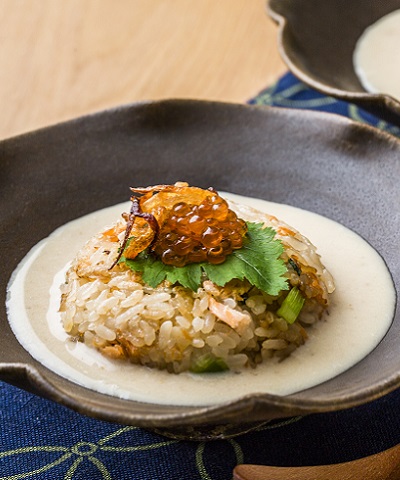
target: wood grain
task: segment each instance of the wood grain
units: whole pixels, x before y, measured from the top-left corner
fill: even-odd
[[[250,465],[242,464],[234,468],[233,480],[400,480],[400,444],[387,450],[374,455],[349,462],[337,464],[316,466],[292,467],[279,467],[256,465]]]
[[[277,50],[277,27],[267,15],[265,0],[111,0],[0,0],[1,43],[0,52],[0,101],[3,109],[0,118],[0,139],[81,115],[124,103],[165,98],[192,98],[218,100],[232,102],[244,102],[266,86],[272,83],[286,70]]]

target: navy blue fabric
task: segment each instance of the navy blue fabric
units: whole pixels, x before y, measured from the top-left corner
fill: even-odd
[[[323,95],[307,86],[290,73],[288,73],[282,77],[272,86],[267,88],[251,99],[248,103],[255,105],[271,105],[281,107],[322,111],[346,116],[356,121],[374,126],[390,133],[396,136],[400,136],[400,128],[392,125],[376,117],[353,104]]]
[[[340,412],[293,418],[272,422],[259,430],[232,439],[207,442],[174,441],[142,429],[104,422],[86,417],[54,403],[24,392],[4,383],[0,383],[1,412],[0,449],[0,479],[15,480],[25,478],[41,479],[90,480],[104,479],[123,480],[231,480],[232,470],[238,462],[280,465],[307,465],[349,460],[381,451],[400,442],[400,392],[395,392],[370,404]]]
[[[232,439],[207,442],[176,441],[142,429],[105,422],[86,417],[57,404],[27,393],[0,381],[0,480],[16,480],[28,478],[35,480],[101,480],[231,480],[233,467],[239,463],[252,463],[278,465],[303,465],[340,462],[375,453],[400,443],[400,392],[394,392],[375,402],[346,411],[286,419],[269,423],[258,430]],[[395,135],[400,135],[399,129],[377,119],[352,105],[325,97],[311,90],[288,73],[273,86],[263,91],[248,103],[252,104],[314,109],[338,113],[379,127]]]

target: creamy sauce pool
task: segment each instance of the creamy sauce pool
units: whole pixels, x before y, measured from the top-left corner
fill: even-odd
[[[353,58],[355,70],[362,84],[367,91],[374,93],[386,93],[400,100],[400,10],[396,10],[382,18],[368,28],[364,32],[357,42]]]
[[[33,248],[21,263],[10,281],[7,304],[10,324],[18,340],[31,355],[54,372],[74,382],[99,392],[133,400],[163,404],[190,405],[205,405],[228,401],[249,393],[267,393],[285,395],[313,386],[336,376],[362,359],[380,342],[391,324],[395,305],[395,294],[391,277],[381,257],[360,237],[341,225],[321,216],[289,206],[223,193],[224,197],[274,215],[296,228],[316,245],[325,265],[334,277],[336,286],[328,318],[308,330],[309,340],[282,362],[271,361],[239,373],[202,374],[182,373],[177,375],[141,366],[109,360],[96,351],[80,343],[72,342],[63,329],[58,311],[60,296],[59,286],[63,281],[68,264],[87,240],[120,217],[121,212],[129,210],[129,205],[122,204],[99,211],[66,224]]]

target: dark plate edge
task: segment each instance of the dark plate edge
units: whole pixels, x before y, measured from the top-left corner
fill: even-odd
[[[306,401],[294,394],[284,397],[267,394],[250,394],[228,402],[206,407],[188,407],[186,411],[175,414],[152,414],[148,415],[128,413],[110,414],[100,405],[96,401],[82,406],[75,398],[53,384],[35,365],[35,359],[32,363],[10,362],[0,363],[0,378],[12,384],[36,394],[39,394],[79,412],[99,419],[136,425],[142,427],[172,427],[178,425],[215,424],[224,421],[239,423],[244,414],[255,413],[253,418],[264,420],[268,418],[280,418],[284,416],[303,415],[313,413],[320,413],[350,408],[379,398],[391,392],[400,386],[400,372],[369,391],[364,390],[362,394],[350,394],[344,399],[335,402],[325,399],[311,402]],[[325,118],[349,126],[355,126],[393,143],[399,144],[400,140],[388,133],[371,126],[359,123],[340,115],[322,112],[298,110],[287,108],[264,106],[258,106],[212,101],[177,99],[167,99],[158,101],[145,101],[123,105],[93,113],[28,132],[0,141],[0,147],[3,142],[14,142],[24,137],[31,136],[38,132],[77,122],[83,118],[97,116],[143,105],[177,103],[197,105],[226,105],[232,108],[269,111],[284,115],[290,114],[318,118]],[[267,406],[269,410],[269,417],[264,413]]]

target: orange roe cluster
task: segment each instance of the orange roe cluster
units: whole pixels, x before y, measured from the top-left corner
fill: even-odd
[[[213,194],[206,197],[199,205],[191,205],[185,202],[179,202],[175,204],[160,231],[157,239],[152,249],[156,255],[160,257],[164,264],[180,267],[192,263],[197,263],[206,261],[213,264],[223,263],[228,255],[234,250],[242,248],[243,238],[247,231],[246,223],[237,216],[228,206],[227,202],[214,192]]]
[[[124,258],[133,259],[147,248],[166,264],[181,267],[191,263],[208,262],[214,264],[222,264],[230,253],[242,247],[244,237],[247,231],[247,226],[245,222],[237,217],[236,213],[229,209],[228,203],[213,189],[204,190],[198,187],[190,187],[186,182],[179,182],[174,185],[159,185],[145,188],[139,187],[130,189],[137,195],[131,198],[132,204],[130,213],[123,215],[127,222],[124,242],[120,250],[120,257],[123,251]]]

